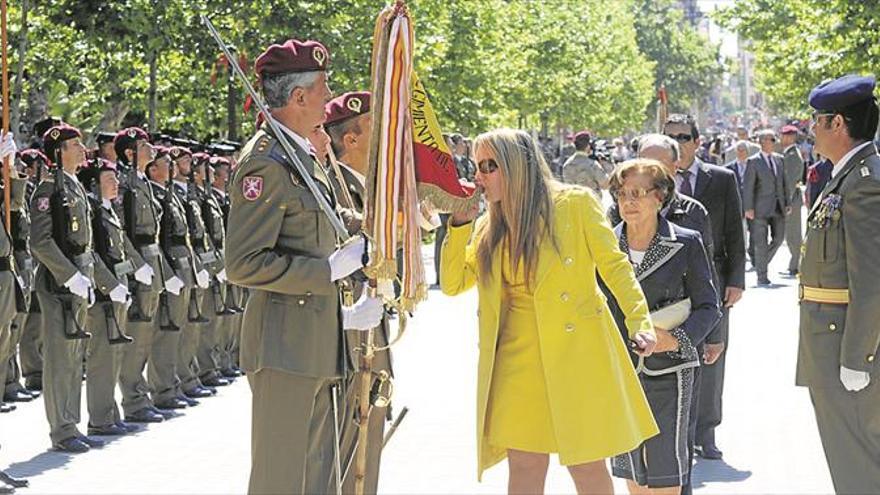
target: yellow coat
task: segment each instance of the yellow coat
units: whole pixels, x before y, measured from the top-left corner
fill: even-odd
[[[631,450],[659,432],[625,347],[594,275],[597,270],[621,304],[630,336],[639,331],[653,332],[647,305],[630,263],[622,252],[596,198],[585,189],[572,187],[554,193],[554,225],[559,247],[558,254],[548,239],[541,243],[535,276],[534,297],[547,392],[562,465],[574,465],[598,460]],[[506,450],[488,444],[485,429],[488,399],[496,353],[503,289],[499,254],[494,256],[490,279],[484,281],[477,266],[476,242],[468,243],[475,229],[472,223],[459,227],[450,227],[444,242],[441,259],[441,288],[446,295],[457,295],[477,285],[479,292],[479,350],[477,402],[478,479],[483,471],[506,458]],[[484,216],[477,223],[488,221]]]

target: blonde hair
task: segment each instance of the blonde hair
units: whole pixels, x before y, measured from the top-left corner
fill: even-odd
[[[548,238],[558,251],[553,225],[553,202],[551,192],[564,187],[554,180],[540,150],[530,135],[522,130],[500,129],[479,135],[474,142],[474,149],[484,149],[490,152],[498,166],[496,173],[500,173],[504,187],[500,201],[489,205],[488,221],[483,223],[477,235],[477,258],[481,275],[488,278],[491,272],[492,258],[502,241],[506,243],[513,274],[517,271],[523,262],[526,284],[531,287],[537,262],[539,246],[543,238]]]

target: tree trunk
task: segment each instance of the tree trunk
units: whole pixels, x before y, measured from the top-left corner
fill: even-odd
[[[33,125],[44,118],[48,117],[48,92],[44,84],[39,81],[32,80],[29,86],[27,101],[27,110],[25,114],[25,125],[28,134],[32,133]],[[33,79],[39,78],[39,76],[31,74]],[[32,138],[39,138],[42,136],[32,136]]]
[[[17,66],[13,93],[10,99],[10,128],[14,133],[18,134],[21,117],[21,101],[23,92],[25,59],[27,48],[27,38],[28,28],[27,17],[29,9],[29,0],[21,0],[21,29],[19,33],[19,42],[17,52],[18,62]]]
[[[149,81],[148,100],[149,130],[152,134],[158,131],[157,126],[157,64],[158,55],[154,50],[150,55],[149,64]]]
[[[126,101],[119,100],[117,101],[109,102],[92,134],[89,145],[94,144],[94,138],[98,132],[105,131],[114,132],[120,128],[123,120],[126,116],[130,109],[130,105]]]

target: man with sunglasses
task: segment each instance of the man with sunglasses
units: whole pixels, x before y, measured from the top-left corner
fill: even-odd
[[[712,230],[712,244],[714,248],[714,262],[718,279],[716,285],[722,305],[722,318],[707,338],[703,349],[704,365],[697,369],[695,398],[691,413],[698,420],[691,423],[690,444],[695,444],[701,456],[711,459],[720,459],[723,453],[715,446],[714,430],[721,422],[723,384],[725,361],[724,351],[728,342],[729,310],[743,296],[745,272],[745,251],[741,215],[741,201],[735,174],[729,169],[704,163],[695,156],[700,143],[700,133],[693,116],[681,114],[671,114],[665,122],[664,133],[679,143],[681,154],[677,163],[676,188],[679,193],[693,197],[707,209]],[[691,487],[689,483],[682,488],[682,494],[690,493]]]
[[[834,488],[837,493],[880,493],[880,371],[876,364],[880,339],[880,326],[877,322],[880,311],[880,263],[876,262],[880,236],[880,155],[871,140],[876,136],[879,110],[874,96],[875,78],[850,75],[818,85],[810,94],[809,103],[815,110],[812,129],[816,141],[815,151],[833,162],[832,176],[808,215],[800,275],[800,335],[796,383],[809,389]]]
[[[743,182],[743,201],[746,218],[751,221],[749,236],[754,246],[754,265],[757,273],[759,286],[769,286],[768,265],[775,255],[784,240],[786,215],[791,213],[791,196],[787,193],[788,187],[785,171],[783,167],[783,156],[774,151],[776,140],[775,132],[765,128],[757,133],[761,151],[749,158]]]

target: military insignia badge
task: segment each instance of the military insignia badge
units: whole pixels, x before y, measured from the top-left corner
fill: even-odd
[[[242,193],[245,199],[252,201],[257,200],[261,195],[263,191],[263,178],[258,176],[250,176],[244,178],[242,182]]]
[[[327,57],[325,52],[321,48],[317,47],[313,49],[312,54],[313,59],[317,62],[319,66],[323,67]]]
[[[38,211],[44,212],[48,210],[49,209],[50,201],[48,197],[39,197],[41,198],[37,198],[37,207]]]
[[[137,137],[137,131],[134,129],[130,129],[127,134],[128,134],[128,137],[133,139]]]
[[[870,176],[870,170],[865,166],[864,166],[860,168],[861,177],[866,177]]]
[[[346,102],[347,108],[353,112],[357,113],[361,113],[362,103],[361,99],[357,97],[350,97]]]
[[[171,152],[172,156],[176,158],[180,156],[180,149],[175,148],[171,150]]]
[[[54,129],[50,135],[51,139],[56,140],[58,139],[60,135],[60,131],[58,129]]]
[[[836,221],[840,219],[841,213],[839,211],[842,205],[842,197],[838,194],[829,194],[821,200],[821,203],[808,223],[810,228],[817,229],[824,229],[830,224],[832,220]]]

